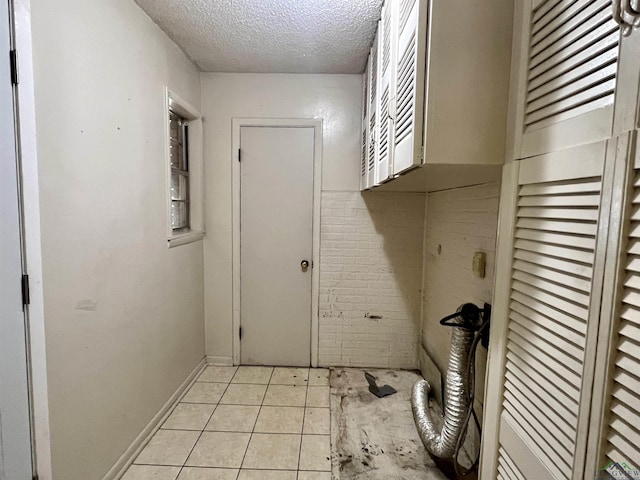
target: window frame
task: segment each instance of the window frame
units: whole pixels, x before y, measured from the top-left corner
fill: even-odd
[[[172,121],[172,115],[178,122],[178,129],[182,132],[174,143],[174,137],[170,130],[170,166],[172,178],[171,181],[171,188],[173,188],[173,176],[176,175],[180,178],[184,178],[184,198],[175,199],[171,194],[172,217],[171,222],[171,228],[174,235],[187,232],[191,230],[190,206],[190,191],[189,152],[188,137],[189,121],[170,107],[169,111],[170,125]],[[178,227],[174,227],[173,222],[173,206],[176,202],[185,204],[186,225]],[[178,147],[182,147],[182,169],[180,165],[176,166],[171,162],[171,150],[174,145],[175,142]]]
[[[201,113],[179,96],[166,87],[165,92],[164,112],[165,118],[165,164],[167,180],[166,188],[167,202],[167,242],[169,248],[190,243],[201,240],[204,236],[203,211],[203,161],[202,118]],[[172,219],[172,206],[174,202],[171,191],[173,173],[184,176],[187,181],[185,201],[187,205],[187,226],[174,229]],[[171,165],[171,112],[185,121],[184,130],[183,145],[186,170],[177,169]]]

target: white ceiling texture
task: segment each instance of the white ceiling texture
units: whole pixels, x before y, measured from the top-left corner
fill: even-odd
[[[382,0],[135,0],[140,6],[187,54],[204,72],[287,73],[360,73],[364,71],[367,56],[379,19]]]

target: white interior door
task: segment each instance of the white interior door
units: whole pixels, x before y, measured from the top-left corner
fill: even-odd
[[[314,129],[305,127],[242,127],[240,133],[241,160],[240,165],[240,262],[241,364],[269,365],[310,366],[312,261]],[[308,268],[301,266],[306,260]]]
[[[10,29],[8,3],[4,2],[0,10],[0,144],[1,148],[0,159],[0,480],[31,480],[32,474],[26,343],[25,315],[23,311],[21,284],[22,273],[21,230],[15,138],[15,130],[13,102],[13,88],[11,79],[9,53],[10,49]]]

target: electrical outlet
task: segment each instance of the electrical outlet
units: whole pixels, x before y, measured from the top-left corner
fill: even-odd
[[[472,269],[474,274],[480,278],[485,278],[486,262],[486,252],[476,252],[473,257]]]

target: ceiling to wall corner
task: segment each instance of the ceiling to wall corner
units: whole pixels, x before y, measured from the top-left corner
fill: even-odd
[[[374,36],[380,14],[382,0],[134,0],[185,52],[203,72],[282,73],[320,73],[343,74],[363,72],[370,46]]]

